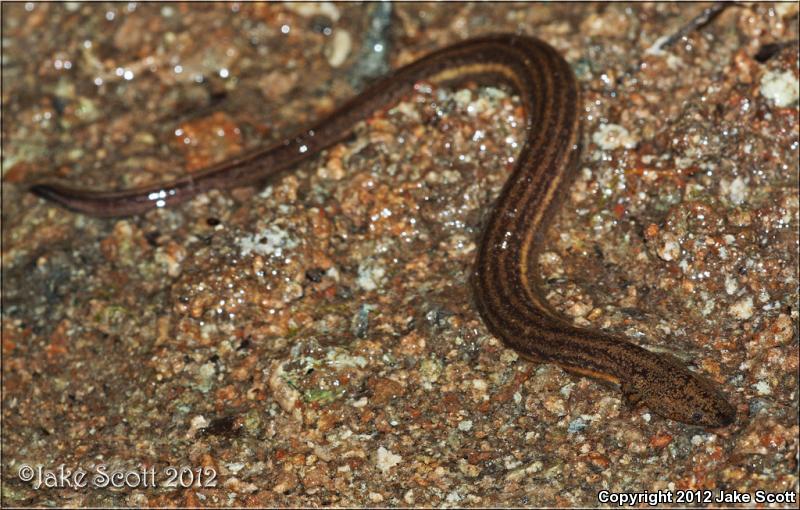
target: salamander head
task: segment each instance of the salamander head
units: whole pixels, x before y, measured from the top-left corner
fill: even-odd
[[[718,390],[714,384],[703,377],[690,371],[670,356],[660,356],[659,369],[638,373],[628,382],[621,386],[627,401],[633,404],[642,404],[655,413],[670,419],[693,425],[715,428],[730,425],[735,419],[735,409]]]

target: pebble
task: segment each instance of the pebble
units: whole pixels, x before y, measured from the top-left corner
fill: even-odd
[[[766,381],[760,381],[754,385],[753,386],[756,391],[759,395],[767,395],[771,394],[771,389],[769,385]]]
[[[565,416],[567,413],[566,405],[565,401],[561,398],[557,396],[553,395],[549,395],[544,398],[543,406],[551,413],[557,416]]]
[[[285,8],[307,18],[319,15],[325,16],[329,18],[334,22],[338,21],[341,16],[341,12],[334,2],[326,1],[321,2],[294,2],[285,4]]]
[[[254,253],[266,256],[274,255],[278,257],[282,256],[285,250],[291,249],[297,247],[299,242],[286,231],[274,225],[271,225],[258,232],[250,235],[246,235],[236,240],[242,256],[246,256]]]
[[[197,370],[198,390],[204,393],[207,393],[213,385],[216,373],[215,365],[210,362],[199,366]]]
[[[734,303],[729,310],[732,316],[736,318],[741,320],[745,320],[751,318],[753,314],[753,298],[749,296],[742,298]]]
[[[386,404],[391,400],[404,394],[404,389],[402,385],[396,381],[386,378],[374,378],[369,380],[369,385],[373,393],[371,400],[374,405],[382,406]]]
[[[332,67],[337,68],[341,66],[350,54],[352,49],[352,38],[347,30],[343,29],[338,29],[333,34],[329,41],[325,46],[324,51],[327,61]]]
[[[626,149],[632,149],[636,147],[638,140],[631,136],[627,129],[622,126],[615,124],[605,124],[599,126],[597,131],[591,136],[594,143],[604,150],[613,150],[622,147]]]
[[[539,262],[542,267],[543,273],[549,278],[563,277],[564,275],[563,261],[557,253],[550,251],[544,251],[539,257]]]
[[[720,182],[720,188],[723,193],[726,194],[733,204],[740,205],[745,201],[749,190],[748,185],[746,180],[739,176],[738,176],[731,181],[723,178]]]
[[[760,82],[760,89],[761,95],[770,100],[777,106],[782,108],[787,107],[797,102],[800,95],[800,82],[793,71],[768,71],[763,76]]]
[[[206,428],[209,424],[208,420],[204,416],[200,415],[197,415],[191,418],[189,431],[188,429],[187,433],[187,437],[194,437],[197,431],[201,429]]]
[[[402,457],[395,454],[391,451],[382,446],[377,449],[377,460],[376,462],[378,469],[385,473],[389,471],[393,467],[397,465],[402,461]]]
[[[288,492],[294,489],[298,485],[299,481],[297,475],[292,471],[283,471],[278,475],[272,490],[277,493],[283,494]]]
[[[626,32],[629,28],[632,18],[623,11],[625,10],[610,5],[609,8],[600,14],[592,14],[586,17],[582,22],[580,26],[580,32],[588,37],[619,37]]]
[[[383,284],[384,278],[386,272],[385,268],[373,260],[368,260],[359,265],[356,282],[359,287],[366,291],[372,291],[378,289]]]
[[[752,342],[747,343],[748,350],[754,349],[759,351],[784,345],[790,345],[794,329],[791,318],[786,314],[781,314],[762,328],[754,338]]]
[[[592,309],[592,305],[590,303],[576,302],[566,308],[565,313],[571,317],[575,318],[582,317],[586,316]]]
[[[268,383],[273,396],[282,409],[287,413],[293,416],[296,420],[301,421],[302,417],[301,411],[296,405],[301,396],[299,392],[290,386],[288,381],[288,377],[283,367],[283,363],[278,360],[274,360],[270,366]]]
[[[733,295],[738,289],[738,281],[734,276],[730,275],[726,275],[725,280],[725,290],[728,295]]]
[[[296,86],[300,76],[297,71],[279,70],[275,70],[264,74],[259,80],[259,89],[262,95],[269,101],[273,103],[284,100],[286,95]]]
[[[660,236],[659,243],[656,252],[660,258],[666,261],[672,261],[677,260],[681,252],[681,246],[678,237],[674,234],[670,232],[662,232]]]

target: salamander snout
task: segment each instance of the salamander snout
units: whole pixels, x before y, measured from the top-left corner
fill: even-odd
[[[690,419],[686,422],[691,424],[713,428],[727,426],[731,424],[735,421],[735,409],[726,401],[723,398],[713,409],[707,410],[696,410],[692,412]]]
[[[640,373],[627,385],[623,385],[623,391],[632,401],[641,403],[654,412],[667,418],[692,425],[715,428],[729,425],[735,421],[736,411],[714,384],[700,375],[690,371],[668,356],[659,356],[659,363],[653,366],[651,370],[645,373]]]
[[[735,409],[718,389],[716,385],[701,375],[692,372],[684,367],[680,367],[683,372],[674,379],[677,384],[682,384],[684,397],[676,409],[685,418],[688,414],[688,419],[680,420],[690,424],[712,428],[730,425],[735,421],[736,413]]]

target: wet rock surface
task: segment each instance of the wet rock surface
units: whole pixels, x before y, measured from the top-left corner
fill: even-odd
[[[393,5],[389,30],[369,30],[387,17],[347,4],[19,4],[3,4],[3,118],[3,188],[3,495],[3,505],[388,506],[598,505],[598,491],[631,492],[689,489],[797,492],[798,382],[798,47],[789,45],[757,60],[764,46],[797,38],[797,9],[790,4],[739,4],[667,49],[646,51],[694,16],[704,5]],[[726,429],[702,430],[624,406],[617,389],[522,359],[489,334],[472,304],[469,277],[481,228],[524,140],[519,99],[499,88],[436,89],[425,84],[360,125],[356,136],[263,186],[209,192],[179,206],[119,220],[101,220],[67,212],[25,192],[25,183],[49,176],[95,188],[127,187],[169,180],[266,143],[324,114],[353,94],[353,69],[363,69],[363,44],[386,41],[391,68],[467,36],[512,31],[534,34],[555,46],[572,65],[583,91],[583,152],[578,174],[546,239],[539,262],[549,302],[577,324],[617,332],[651,349],[673,354],[718,383],[737,409],[737,422]],[[23,465],[56,469],[62,464],[70,469],[155,470],[158,487],[36,489],[19,477]],[[167,467],[195,469],[190,487],[167,487]]]

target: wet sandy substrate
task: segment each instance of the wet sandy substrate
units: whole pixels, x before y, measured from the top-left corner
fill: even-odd
[[[663,53],[644,54],[660,38],[683,24],[703,6],[394,6],[390,38],[367,30],[382,15],[342,4],[308,10],[283,6],[72,6],[4,4],[3,135],[3,505],[455,505],[598,505],[597,492],[693,489],[797,492],[798,278],[798,167],[797,52],[789,47],[762,63],[752,58],[764,44],[796,38],[797,7],[761,5],[730,8],[707,27]],[[736,425],[708,432],[625,407],[616,389],[521,359],[488,333],[472,305],[468,281],[480,228],[524,137],[518,99],[499,89],[438,90],[425,86],[359,127],[358,135],[265,187],[208,193],[178,207],[122,220],[99,220],[63,211],[24,192],[22,183],[49,175],[95,187],[130,186],[179,177],[306,123],[350,95],[353,76],[380,72],[381,63],[361,47],[385,42],[390,68],[465,36],[518,29],[552,43],[569,60],[583,88],[584,150],[578,177],[548,237],[540,263],[551,303],[579,324],[619,332],[651,349],[671,353],[718,382],[738,410]],[[155,466],[160,488],[36,490],[17,475],[23,466],[126,469]],[[217,472],[216,488],[164,488],[166,466],[209,467]]]

